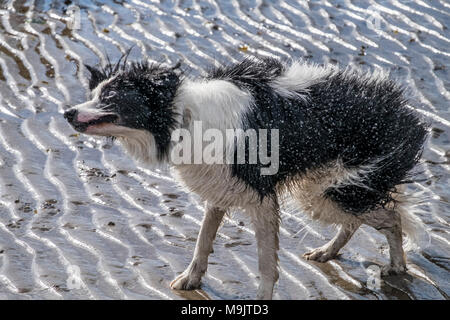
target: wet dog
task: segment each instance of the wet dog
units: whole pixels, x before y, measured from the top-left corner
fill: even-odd
[[[257,298],[270,300],[278,275],[277,260],[280,204],[288,198],[295,201],[299,209],[321,222],[338,225],[340,230],[329,243],[304,255],[306,259],[324,262],[334,258],[362,223],[372,226],[386,236],[390,253],[390,264],[383,268],[383,274],[396,274],[405,272],[406,266],[402,244],[402,230],[407,232],[414,229],[400,190],[418,161],[427,135],[427,127],[408,106],[403,89],[381,74],[366,74],[350,69],[343,70],[298,62],[287,64],[271,58],[248,59],[233,65],[217,68],[200,78],[183,77],[176,69],[144,62],[127,64],[122,62],[102,70],[89,67],[91,96],[87,102],[68,109],[64,116],[76,130],[86,134],[115,137],[131,156],[146,163],[170,163],[182,183],[206,202],[205,214],[192,261],[185,271],[171,283],[171,288],[187,290],[197,288],[206,270],[215,235],[225,213],[232,208],[240,208],[249,215],[254,226],[258,248],[260,281]],[[223,146],[235,159],[240,145],[244,145],[245,153],[244,162],[216,163],[172,163],[171,154],[177,142],[173,138],[174,131],[182,129],[193,134],[195,122],[201,122],[204,130],[215,129],[223,132],[227,129],[277,130],[277,140],[266,143],[277,144],[277,172],[263,175],[260,171],[270,165],[258,156],[256,162],[249,161],[251,152],[250,139],[245,135],[237,135]],[[267,148],[260,139],[256,139],[256,150]]]

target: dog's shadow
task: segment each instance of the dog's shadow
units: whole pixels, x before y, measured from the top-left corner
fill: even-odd
[[[324,273],[325,273],[332,284],[337,286],[354,297],[369,298],[397,300],[426,300],[440,299],[447,296],[436,285],[409,270],[406,274],[398,275],[381,276],[377,271],[382,269],[382,265],[371,261],[364,261],[360,262],[352,259],[344,258],[340,254],[334,262],[340,265],[345,272],[355,280],[359,282],[360,286],[343,278],[329,262],[325,263],[311,262]]]

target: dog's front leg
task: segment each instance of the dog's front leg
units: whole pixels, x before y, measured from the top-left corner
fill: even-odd
[[[278,260],[279,240],[278,236],[279,228],[279,212],[278,205],[272,203],[252,208],[245,209],[251,216],[252,222],[254,226],[258,249],[258,261],[260,276],[260,282],[257,294],[257,299],[262,300],[267,300],[272,299],[274,285],[278,279],[279,275],[278,268]]]
[[[225,210],[211,206],[207,204],[204,218],[200,232],[197,240],[193,258],[187,269],[175,279],[171,283],[170,285],[172,289],[185,290],[191,290],[199,287],[201,279],[207,269],[208,259],[209,254],[212,252],[213,246],[213,242],[225,212]]]

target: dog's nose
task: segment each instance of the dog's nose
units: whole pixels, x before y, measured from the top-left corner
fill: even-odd
[[[69,110],[64,113],[64,118],[68,120],[69,123],[72,123],[76,117],[78,112],[76,109],[71,109]]]

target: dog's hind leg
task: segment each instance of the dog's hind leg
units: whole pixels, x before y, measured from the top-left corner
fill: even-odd
[[[193,258],[187,269],[175,279],[171,283],[170,285],[172,289],[185,290],[191,290],[199,287],[201,279],[207,269],[208,261],[208,255],[212,252],[214,240],[218,229],[225,213],[223,209],[207,205],[204,218],[196,244]]]
[[[260,276],[260,282],[257,294],[257,299],[262,300],[267,300],[272,299],[274,285],[278,279],[279,275],[278,268],[278,261],[279,239],[278,235],[279,229],[279,212],[278,205],[273,203],[269,204],[263,204],[262,205],[246,209],[246,212],[250,214],[254,227],[258,250],[258,261]]]
[[[336,257],[339,251],[350,239],[354,233],[359,227],[362,223],[355,222],[353,223],[344,225],[344,223],[340,226],[337,234],[333,239],[323,246],[306,253],[303,256],[308,260],[314,260],[320,262],[326,262]]]
[[[406,272],[406,264],[405,257],[402,245],[402,234],[401,219],[400,215],[397,211],[389,209],[379,209],[362,215],[360,217],[364,223],[376,229],[386,236],[389,246],[390,264],[382,268],[382,274],[385,275],[400,274]]]

